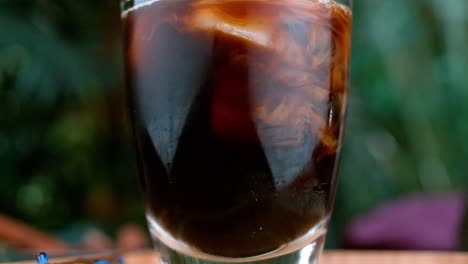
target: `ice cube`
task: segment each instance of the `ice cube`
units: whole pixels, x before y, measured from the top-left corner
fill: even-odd
[[[267,47],[271,44],[274,27],[272,21],[260,16],[256,17],[254,13],[256,10],[248,10],[243,15],[239,16],[234,15],[221,4],[216,6],[207,6],[201,5],[195,7],[193,12],[185,21],[187,28],[204,32],[219,34],[242,40],[250,44]],[[252,12],[250,15],[248,11]]]

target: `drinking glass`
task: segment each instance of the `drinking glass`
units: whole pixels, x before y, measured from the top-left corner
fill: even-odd
[[[338,166],[347,98],[352,14],[349,1],[311,0],[134,0],[122,2],[122,14],[128,102],[148,225],[161,263],[278,263],[291,264],[316,263],[322,251],[336,191]]]

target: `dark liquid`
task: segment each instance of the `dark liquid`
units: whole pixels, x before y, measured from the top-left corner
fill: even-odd
[[[340,5],[301,0],[289,1],[246,0],[242,1],[177,1],[163,0],[127,13],[124,20],[127,66],[128,90],[145,199],[149,216],[171,236],[205,253],[229,257],[249,257],[272,251],[304,235],[330,214],[333,201],[335,185],[334,173],[347,89],[350,13]]]

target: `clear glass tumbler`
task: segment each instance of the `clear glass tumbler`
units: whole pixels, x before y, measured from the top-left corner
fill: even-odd
[[[347,98],[352,15],[349,1],[317,0],[135,0],[122,2],[128,100],[148,223],[161,263],[316,263],[323,247],[336,190],[336,178]]]

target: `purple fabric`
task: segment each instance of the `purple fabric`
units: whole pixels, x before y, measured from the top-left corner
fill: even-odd
[[[366,215],[358,217],[350,223],[346,230],[345,239],[346,246],[352,248],[383,249],[433,250],[453,250],[457,249],[460,235],[459,228],[463,220],[464,204],[464,196],[461,194],[452,194],[432,196],[422,195],[414,195],[400,200],[387,203]]]

